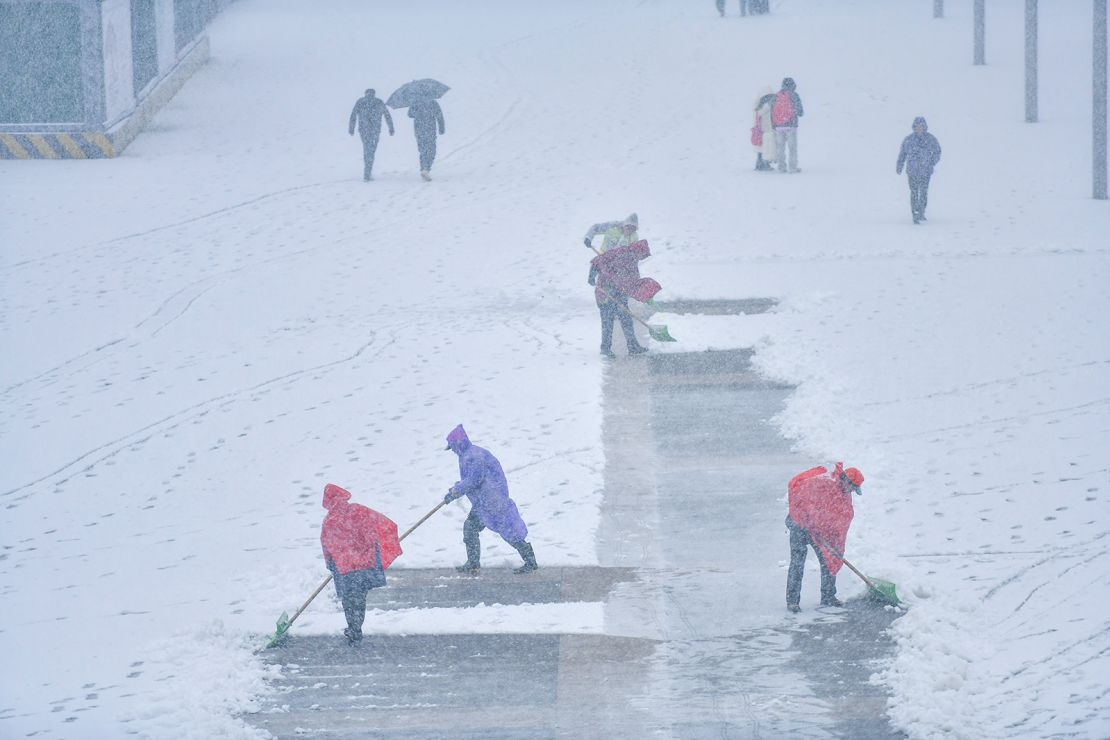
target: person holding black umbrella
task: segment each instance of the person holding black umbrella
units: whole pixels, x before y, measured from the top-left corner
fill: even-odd
[[[353,136],[357,122],[358,128],[363,145],[364,161],[364,182],[372,180],[372,170],[377,146],[380,138],[382,118],[386,121],[390,137],[394,135],[394,127],[391,115],[383,101],[377,98],[374,89],[367,89],[364,96],[357,100],[350,115],[349,124],[349,135]]]
[[[421,176],[425,181],[430,181],[430,170],[436,156],[437,126],[439,135],[445,134],[445,122],[441,108],[436,100],[424,100],[413,103],[408,109],[408,116],[414,120],[414,130],[419,153]]]
[[[445,134],[445,124],[442,110],[436,101],[451,88],[435,79],[425,78],[406,83],[392,93],[386,102],[391,109],[408,108],[408,116],[414,120],[414,130],[419,152],[421,176],[426,181],[430,181],[430,170],[436,155],[436,136]]]

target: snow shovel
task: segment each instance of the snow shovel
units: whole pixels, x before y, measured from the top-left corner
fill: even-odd
[[[290,619],[287,612],[283,612],[277,621],[275,634],[263,649],[268,649],[277,645],[283,638],[295,621],[314,599],[328,584],[334,576],[330,573],[317,587]],[[398,538],[399,542],[403,540],[437,511],[446,504],[442,501],[431,510]]]
[[[819,544],[824,547],[837,557],[869,587],[869,598],[883,604],[897,607],[902,605],[896,593],[896,586],[891,582],[866,576],[849,562],[844,556],[813,532],[809,530],[809,535]]]
[[[601,286],[597,286],[624,314],[644,325],[652,339],[658,342],[678,342],[669,334],[667,325],[657,324],[658,325],[649,324],[633,314],[627,309],[615,300],[612,295]],[[590,247],[599,257],[602,253],[592,246]],[[651,301],[648,305],[654,305]]]
[[[615,300],[610,293],[603,288],[599,288],[612,301],[621,312],[643,325],[647,330],[652,339],[658,342],[678,342],[669,334],[667,325],[657,324],[649,324],[633,314],[626,308]]]

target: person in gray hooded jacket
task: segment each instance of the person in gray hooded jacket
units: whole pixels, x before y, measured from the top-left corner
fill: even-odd
[[[372,181],[372,170],[377,146],[380,138],[382,118],[386,121],[390,137],[394,134],[394,127],[391,115],[388,109],[382,101],[376,97],[374,89],[367,89],[364,96],[357,100],[352,110],[349,121],[349,135],[354,135],[356,123],[363,143],[364,165],[364,181]]]
[[[624,221],[614,221],[595,224],[589,228],[584,237],[584,244],[589,248],[593,249],[599,253],[603,253],[615,247],[631,244],[639,240],[638,231],[638,217],[636,213],[632,213]],[[593,246],[593,238],[599,235],[603,235],[602,247],[598,249]]]
[[[935,167],[941,156],[941,148],[937,139],[929,133],[926,118],[919,116],[913,120],[913,132],[903,140],[896,166],[896,173],[901,174],[904,166],[907,173],[910,190],[912,215],[914,224],[920,224],[925,218],[929,183]]]

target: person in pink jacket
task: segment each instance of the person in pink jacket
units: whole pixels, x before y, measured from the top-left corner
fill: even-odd
[[[602,333],[601,354],[609,358],[615,357],[611,347],[614,320],[619,320],[624,334],[629,355],[641,354],[648,351],[636,339],[628,301],[629,297],[642,302],[649,301],[662,287],[652,278],[640,277],[638,263],[651,255],[647,240],[641,240],[632,244],[616,247],[593,258],[587,282],[595,287],[595,299],[600,313]]]

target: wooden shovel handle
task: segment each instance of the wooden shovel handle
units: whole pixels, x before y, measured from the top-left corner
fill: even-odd
[[[399,537],[399,541],[402,541],[418,527],[446,504],[442,500],[440,503],[426,514],[411,527],[407,530]]]
[[[319,585],[302,605],[294,614],[290,619],[286,628],[287,630],[299,616],[332,579],[333,575],[329,574]]]
[[[812,531],[807,530],[808,533],[816,542],[824,547],[837,557],[841,559],[844,564],[854,573],[865,582],[866,585],[873,590],[877,590],[872,581],[865,575],[856,568],[845,558],[843,554],[839,552]]]

